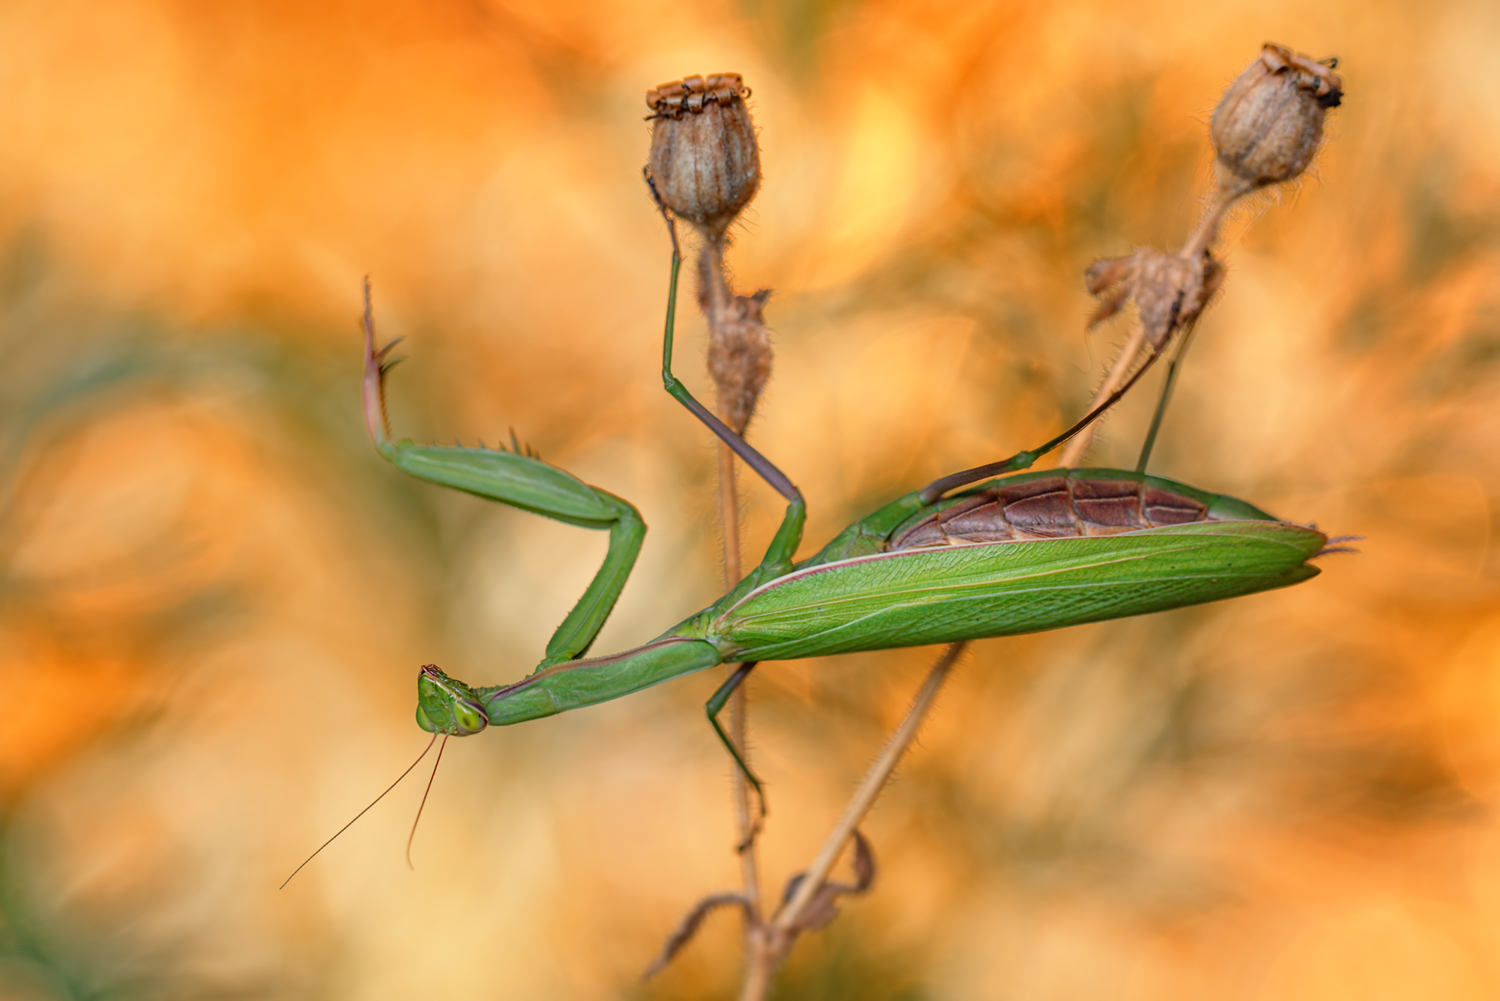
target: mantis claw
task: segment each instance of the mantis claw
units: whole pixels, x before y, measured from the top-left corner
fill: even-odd
[[[403,338],[397,337],[383,347],[376,348],[370,281],[367,276],[364,283],[364,310],[361,324],[364,336],[364,369],[362,385],[362,402],[367,431],[378,449],[384,454],[389,445],[389,424],[385,406],[384,385],[386,374],[404,358],[399,357],[387,360],[389,354]]]
[[[720,741],[729,753],[740,773],[752,788],[757,798],[756,816],[749,825],[743,839],[736,847],[737,853],[743,854],[753,845],[768,814],[766,798],[762,783],[749,767],[740,751],[718,720],[718,715],[726,705],[731,694],[744,680],[756,666],[757,662],[743,662],[705,704],[706,715]]]
[[[765,803],[763,792],[757,786],[755,790],[758,796],[758,807],[756,816],[745,835],[744,839],[735,846],[736,854],[743,854],[751,849],[763,827],[764,822],[768,812]]]
[[[384,360],[389,352],[405,338],[398,336],[374,354],[374,358],[379,364],[380,373],[382,376],[401,362],[405,360],[405,356],[400,356],[388,361]]]

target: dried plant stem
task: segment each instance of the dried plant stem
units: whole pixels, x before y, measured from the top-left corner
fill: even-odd
[[[808,927],[809,908],[822,892],[833,868],[859,825],[880,795],[896,766],[918,732],[940,689],[968,643],[958,642],[949,645],[929,671],[904,719],[887,741],[883,751],[867,772],[811,864],[800,879],[790,897],[761,929],[753,944],[757,947],[747,955],[747,970],[740,997],[741,1001],[759,1001],[767,995],[776,971],[784,960],[799,933]]]
[[[1222,181],[1205,207],[1197,225],[1186,241],[1178,256],[1186,260],[1198,258],[1211,247],[1217,238],[1223,221],[1236,202],[1250,192],[1251,185],[1236,178]],[[1108,374],[1098,389],[1088,409],[1099,406],[1124,383],[1131,373],[1146,341],[1146,330],[1143,324],[1139,324],[1117,355]],[[1067,443],[1058,459],[1058,466],[1065,468],[1076,467],[1091,443],[1099,421],[1083,430]],[[1158,350],[1166,345],[1157,345]]]
[[[747,935],[745,974],[738,1001],[761,1001],[768,996],[774,975],[780,964],[780,957],[771,944],[770,926],[757,922],[753,928],[753,934]]]
[[[704,287],[700,288],[700,304],[709,323],[711,339],[727,308],[730,296],[728,282],[725,272],[725,238],[723,234],[704,233],[700,256],[699,275]]]
[[[757,949],[762,920],[758,859],[754,836],[755,817],[752,811],[750,786],[740,768],[732,766],[733,797],[740,847],[739,853],[745,914],[745,933],[747,954]],[[719,505],[724,569],[727,587],[733,587],[743,576],[741,556],[739,505],[736,456],[722,441],[718,446]],[[728,311],[731,295],[724,271],[725,242],[722,233],[705,233],[700,253],[700,304],[710,329],[710,338],[723,337],[722,324]],[[729,706],[729,735],[742,759],[748,763],[748,686],[742,684],[731,694]],[[718,407],[722,420],[735,424],[723,390],[720,386]],[[729,664],[727,669],[733,673],[741,665]]]
[[[966,641],[949,645],[930,669],[906,716],[893,734],[857,789],[808,870],[797,891],[772,919],[770,927],[784,931],[793,927],[804,909],[825,881],[856,827],[872,807],[900,759],[914,738],[933,703],[940,688],[966,646]]]
[[[1188,238],[1178,255],[1186,259],[1194,258],[1210,248],[1216,240],[1223,221],[1234,204],[1252,189],[1248,183],[1238,179],[1221,183],[1206,206],[1194,231]]]
[[[739,895],[719,895],[699,904],[652,970],[665,963],[689,939],[707,911],[730,899],[741,906],[744,914],[745,971],[740,997],[745,1001],[761,1001],[769,992],[773,978],[800,932],[820,927],[834,916],[834,902],[840,894],[864,892],[874,877],[874,862],[867,843],[859,838],[855,858],[856,884],[848,885],[829,882],[830,872],[871,807],[926,716],[939,689],[966,644],[953,643],[931,669],[908,714],[858,788],[812,864],[791,888],[786,901],[768,921],[763,912],[754,834],[758,819],[752,811],[750,784],[739,767],[733,770],[735,812],[740,836],[739,850],[743,890]],[[770,344],[760,314],[768,292],[736,296],[725,275],[726,240],[722,230],[699,226],[698,300],[709,327],[709,367],[717,388],[719,417],[737,433],[744,434],[769,371],[771,361]],[[719,445],[719,499],[726,584],[733,586],[742,576],[736,458],[728,446]],[[743,685],[730,696],[729,736],[743,760],[747,760],[748,703]]]
[[[1138,324],[1130,338],[1117,355],[1110,370],[1087,409],[1091,410],[1099,406],[1124,384],[1134,366],[1135,361],[1145,342],[1145,328]],[[1099,422],[1097,421],[1082,430],[1069,441],[1059,456],[1058,465],[1063,468],[1071,468],[1077,465],[1090,444]]]
[[[746,846],[739,853],[747,921],[746,926],[747,946],[761,919],[758,860],[753,837],[754,818],[750,798],[750,785],[738,767],[731,767],[735,810],[740,844]],[[731,449],[721,443],[718,448],[719,464],[719,495],[725,574],[729,587],[733,586],[742,577],[736,459]],[[747,686],[742,684],[731,695],[729,706],[729,734],[742,758],[748,762],[748,717]],[[731,663],[728,668],[731,673],[740,667]]]

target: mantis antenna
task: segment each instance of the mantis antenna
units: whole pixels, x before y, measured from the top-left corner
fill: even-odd
[[[278,889],[282,889],[318,854],[358,820],[390,792],[409,774],[431,749],[437,738],[435,733],[433,738],[413,763],[405,769],[393,783],[331,837],[321,845],[288,876]],[[410,839],[408,845],[408,863],[409,861]],[[441,747],[438,756],[439,762],[441,757]],[[415,823],[413,829],[413,837],[415,832]],[[419,807],[418,820],[421,812]],[[425,792],[423,802],[426,798]]]
[[[437,772],[446,743],[448,735],[445,733],[443,741],[439,748],[435,763],[413,823],[406,848],[406,860],[409,868],[415,869],[411,859],[411,848],[420,819]]]

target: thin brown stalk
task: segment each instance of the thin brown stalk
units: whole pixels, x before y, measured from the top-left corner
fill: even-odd
[[[785,903],[769,921],[764,917],[754,836],[758,818],[753,811],[750,784],[737,766],[733,771],[734,801],[738,832],[743,894],[708,898],[709,910],[730,896],[744,911],[745,972],[740,995],[742,1001],[760,1001],[768,995],[774,977],[799,933],[824,924],[833,915],[833,901],[841,894],[863,892],[874,875],[873,859],[863,841],[855,862],[861,878],[853,885],[829,883],[828,876],[864,816],[868,813],[928,712],[938,690],[966,644],[952,644],[929,673],[908,714],[858,788],[818,854]],[[700,229],[699,302],[710,330],[710,368],[719,391],[718,410],[728,425],[742,434],[770,366],[769,348],[759,316],[766,292],[750,297],[734,296],[725,275],[723,233]],[[726,583],[732,587],[742,575],[736,457],[727,446],[719,445],[719,502]],[[743,758],[747,758],[748,703],[743,685],[730,696],[729,737]],[[674,937],[653,971],[670,959],[692,935],[707,912],[701,903],[679,935]]]
[[[751,789],[741,769],[732,765],[733,796],[740,848],[739,855],[746,917],[745,930],[747,951],[753,948],[761,926],[762,916],[757,852],[753,837],[755,820],[750,799]],[[722,442],[718,446],[719,502],[724,570],[727,589],[742,578],[739,506],[736,458],[732,450]],[[724,271],[725,242],[722,234],[704,234],[700,266],[700,303],[710,329],[711,338],[727,312],[731,295]],[[731,694],[729,706],[729,734],[742,759],[748,763],[748,711],[747,686],[743,684]],[[721,418],[730,421],[729,407],[721,391],[718,406]],[[733,673],[741,665],[729,664],[727,669]]]
[[[807,905],[824,883],[855,829],[872,807],[899,761],[916,735],[946,678],[966,647],[967,642],[957,642],[949,645],[930,669],[903,721],[889,739],[882,753],[872,765],[806,873],[797,891],[772,919],[771,928],[784,932],[794,928]]]
[[[1206,205],[1194,230],[1188,237],[1178,255],[1187,261],[1199,257],[1211,247],[1217,238],[1223,222],[1232,207],[1251,190],[1250,184],[1232,179],[1218,187]],[[1092,410],[1100,405],[1123,384],[1132,372],[1146,342],[1146,329],[1139,323],[1114,360],[1106,377],[1099,387],[1088,409]],[[1095,422],[1072,438],[1059,454],[1058,466],[1070,469],[1078,464],[1091,443],[1099,422]],[[1157,351],[1166,345],[1158,345]]]
[[[959,642],[950,644],[929,671],[903,721],[890,736],[880,756],[874,761],[792,894],[753,940],[747,939],[747,966],[739,1001],[762,1001],[767,995],[775,975],[801,931],[809,928],[810,907],[820,896],[832,870],[860,824],[882,792],[893,771],[919,731],[939,691],[967,644]]]
[[[1096,392],[1095,396],[1087,409],[1090,411],[1099,406],[1124,384],[1130,373],[1145,341],[1145,330],[1143,326],[1137,325],[1130,338],[1117,355],[1107,376]],[[1077,465],[1090,444],[1099,422],[1097,421],[1083,429],[1068,442],[1059,456],[1058,465],[1063,468],[1071,468]]]
[[[1218,188],[1206,206],[1195,229],[1185,242],[1179,256],[1188,259],[1198,256],[1211,247],[1217,238],[1224,219],[1235,203],[1250,191],[1250,186],[1242,181],[1233,181]]]
[[[746,941],[745,974],[738,1001],[761,1001],[768,996],[774,975],[780,964],[777,952],[773,949],[769,926],[756,921],[752,934],[747,934]]]
[[[758,861],[753,835],[754,817],[750,798],[751,788],[738,766],[732,766],[733,795],[740,845],[745,846],[739,853],[747,920],[746,927],[747,941],[761,919]],[[720,443],[718,448],[719,466],[719,497],[726,583],[730,588],[742,578],[736,459],[729,446]],[[732,693],[729,704],[729,734],[742,758],[748,762],[748,713],[747,686],[743,683]],[[739,668],[740,664],[729,664],[728,668],[731,673]]]

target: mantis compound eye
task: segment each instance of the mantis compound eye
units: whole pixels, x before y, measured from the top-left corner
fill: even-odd
[[[455,735],[462,736],[472,735],[479,732],[488,726],[488,719],[481,707],[474,703],[460,699],[454,701],[453,710],[453,715]]]
[[[467,736],[480,732],[489,725],[488,715],[472,689],[448,677],[435,664],[422,666],[418,679],[418,706],[415,717],[419,726],[427,732],[455,736]]]

